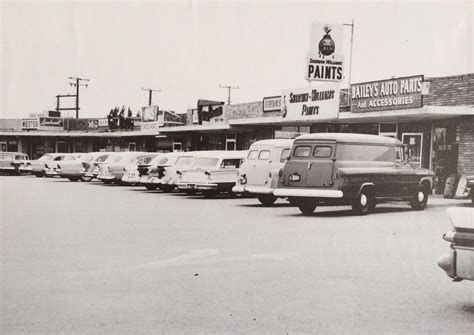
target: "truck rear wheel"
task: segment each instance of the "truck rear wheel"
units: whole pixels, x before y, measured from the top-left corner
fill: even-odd
[[[303,215],[312,215],[314,212],[317,206],[317,202],[313,200],[305,199],[300,199],[302,200],[298,200],[297,205]]]
[[[274,203],[277,199],[276,197],[270,194],[261,194],[263,195],[259,195],[257,198],[261,203],[262,205],[266,206],[270,206],[274,204]]]

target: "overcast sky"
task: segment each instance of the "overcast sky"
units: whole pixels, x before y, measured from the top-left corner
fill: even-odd
[[[66,78],[72,75],[91,79],[89,87],[81,89],[81,117],[104,117],[113,106],[130,106],[134,112],[148,103],[148,96],[140,87],[160,88],[162,92],[155,95],[154,100],[161,108],[182,112],[196,105],[198,98],[226,101],[227,91],[219,88],[219,84],[239,85],[240,89],[232,92],[232,102],[258,101],[266,96],[279,95],[283,89],[305,86],[305,58],[309,48],[311,21],[350,23],[354,19],[352,83],[409,75],[442,76],[473,72],[473,2],[343,2],[206,2],[194,1],[172,2],[134,2],[121,3],[105,2],[52,3],[0,2],[1,80],[0,84],[1,118],[18,118],[55,108],[55,95],[74,93]],[[344,30],[344,53],[349,66],[351,30],[347,25]],[[347,67],[345,86],[350,69]]]

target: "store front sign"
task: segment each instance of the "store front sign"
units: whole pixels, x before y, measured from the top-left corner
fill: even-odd
[[[267,97],[263,98],[263,112],[281,111],[281,96],[274,96],[270,97]]]
[[[394,110],[412,108],[418,108],[422,107],[422,93],[424,77],[421,75],[416,76],[400,78],[356,84],[351,85],[351,112],[355,113],[360,112],[366,112],[388,110]]]
[[[158,121],[153,121],[149,122],[141,122],[140,129],[143,131],[154,130],[158,130],[162,122]]]
[[[334,83],[325,83],[317,86],[291,89],[282,92],[282,118],[289,120],[320,120],[335,119],[338,117],[339,107],[339,100],[340,92],[339,85]]]
[[[23,119],[21,122],[21,128],[25,130],[33,130],[38,129],[39,125],[39,120],[37,119]]]
[[[98,119],[98,126],[99,128],[108,127],[108,119],[104,118],[100,118],[102,119]]]
[[[287,131],[275,130],[274,134],[274,138],[277,139],[293,139],[301,135],[307,134],[309,133],[303,132],[295,132]]]
[[[306,70],[305,79],[309,81],[334,81],[341,82],[344,78],[344,68],[343,41],[343,24],[313,22],[311,27],[310,48],[306,60]]]
[[[39,120],[39,129],[42,130],[63,130],[64,126],[64,124],[63,119],[59,118],[51,117],[40,117]]]

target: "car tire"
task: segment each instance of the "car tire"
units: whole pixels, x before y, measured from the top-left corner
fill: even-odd
[[[145,188],[148,190],[153,191],[151,190],[156,190],[158,187],[158,185],[148,184],[144,186],[146,187]]]
[[[103,180],[103,183],[108,185],[111,184],[112,184],[112,180]]]
[[[197,191],[195,190],[187,190],[185,191],[186,195],[191,196],[196,195]]]
[[[361,190],[361,191],[357,198],[353,200],[352,205],[352,209],[355,214],[360,215],[366,215],[374,211],[376,203],[375,202],[375,196],[373,191],[369,189],[365,188]]]
[[[169,193],[173,191],[174,187],[173,185],[164,185],[160,186],[160,189],[165,193]]]
[[[470,192],[470,197],[472,205],[474,206],[474,187],[473,187]]]
[[[80,177],[81,181],[85,182],[89,182],[92,181],[93,178],[92,177],[88,177],[82,176]]]
[[[428,197],[428,191],[426,187],[427,186],[421,185],[423,186],[419,186],[415,194],[410,202],[412,209],[417,210],[423,210],[426,208]]]
[[[35,173],[34,175],[39,178],[46,176],[43,174],[45,173]]]
[[[68,177],[68,178],[71,182],[75,182],[79,181],[80,178],[78,177]]]
[[[213,198],[217,195],[217,191],[204,191],[203,194],[205,198]]]
[[[272,206],[275,202],[277,199],[278,198],[270,194],[263,194],[258,196],[257,197],[257,198],[262,205],[265,206]]]
[[[298,200],[297,205],[303,215],[312,215],[314,212],[317,206],[317,202],[315,200],[301,199],[303,200]]]

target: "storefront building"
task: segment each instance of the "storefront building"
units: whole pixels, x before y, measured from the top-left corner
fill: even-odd
[[[454,76],[431,78],[420,75],[354,84],[348,89],[335,92],[332,86],[316,85],[312,87],[282,91],[283,98],[279,96],[266,97],[260,101],[229,105],[217,101],[199,100],[196,108],[187,110],[183,123],[170,121],[168,124],[154,120],[145,122],[136,122],[133,129],[108,129],[107,119],[44,119],[0,120],[0,149],[4,151],[22,151],[35,158],[47,152],[125,151],[132,150],[140,151],[241,150],[247,149],[255,141],[272,138],[292,138],[300,134],[320,132],[346,132],[372,134],[395,137],[406,144],[412,163],[432,170],[436,173],[438,193],[442,193],[447,179],[474,173],[474,73]]]

